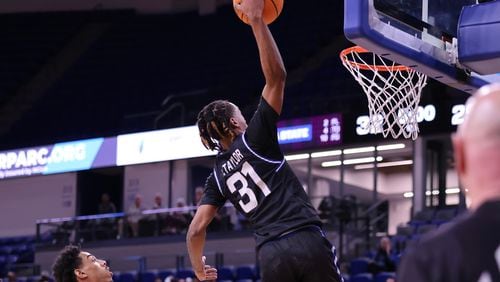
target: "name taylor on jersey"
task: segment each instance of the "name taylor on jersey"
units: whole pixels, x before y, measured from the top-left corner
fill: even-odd
[[[228,161],[222,164],[222,172],[224,176],[233,171],[239,164],[243,159],[244,157],[242,153],[241,153],[239,149],[236,149],[232,154]]]

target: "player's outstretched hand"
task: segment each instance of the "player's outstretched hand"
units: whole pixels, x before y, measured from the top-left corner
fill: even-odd
[[[209,281],[214,280],[214,282],[217,278],[217,269],[208,265],[205,264],[206,258],[204,255],[202,258],[202,261],[204,268],[203,272],[196,272],[195,274],[200,281]]]
[[[240,0],[232,2],[235,8],[235,9],[240,11],[244,14],[246,15],[249,20],[250,23],[257,21],[262,20],[263,11],[264,7],[264,0]]]

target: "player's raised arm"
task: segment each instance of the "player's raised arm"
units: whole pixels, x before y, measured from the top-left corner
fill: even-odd
[[[264,0],[242,0],[239,4],[235,4],[235,8],[246,15],[250,24],[258,46],[259,53],[262,70],[265,78],[266,84],[263,89],[262,96],[275,111],[279,114],[281,114],[286,76],[286,72],[284,64],[275,41],[268,27],[264,22],[262,17],[262,13],[264,6]]]

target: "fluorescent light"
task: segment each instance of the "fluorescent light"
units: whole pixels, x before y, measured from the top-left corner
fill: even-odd
[[[372,157],[366,157],[368,158],[364,158],[350,159],[344,160],[343,164],[346,165],[356,164],[374,162],[376,158]],[[341,161],[337,160],[338,161],[332,161],[322,162],[321,165],[323,167],[330,167],[337,166],[341,165]],[[382,161],[383,159],[381,156],[377,157],[377,161]]]
[[[322,162],[321,165],[323,167],[328,167],[339,166],[341,165],[341,161],[329,161],[325,162]]]
[[[371,152],[375,151],[375,147],[371,146],[369,147],[363,147],[347,149],[344,149],[344,154],[354,154],[358,153]]]
[[[367,158],[350,159],[344,160],[344,165],[357,164],[364,163],[368,163],[376,161],[374,157],[365,157]],[[382,161],[384,159],[380,156],[378,156],[377,159],[378,162]]]
[[[406,198],[412,198],[414,196],[413,192],[405,192],[404,194],[403,192],[403,197]]]
[[[312,153],[311,156],[312,158],[316,158],[332,156],[336,156],[341,155],[342,151],[340,150],[331,150],[333,151],[328,151],[318,152]]]
[[[397,149],[401,149],[405,148],[405,144],[403,143],[398,143],[394,144],[382,145],[376,147],[378,151],[393,150]]]
[[[369,146],[367,147],[362,147],[345,149],[343,150],[344,154],[352,154],[370,152],[376,151],[374,146]],[[313,158],[317,158],[333,156],[338,156],[342,154],[342,150],[332,150],[330,151],[315,152],[311,154],[312,159]],[[405,148],[405,144],[401,143],[396,143],[394,144],[382,145],[375,147],[379,151],[384,151],[389,150],[400,149]]]
[[[308,159],[309,158],[309,154],[297,154],[293,155],[286,155],[285,158],[287,161],[298,160]]]
[[[447,194],[456,194],[460,193],[460,188],[449,188],[445,190],[446,195]],[[434,190],[431,192],[432,191],[427,191],[425,192],[426,196],[435,195],[439,195],[439,190]],[[414,196],[413,192],[404,192],[403,195],[404,198],[410,198]]]
[[[449,188],[445,190],[445,193],[448,194],[456,194],[460,193],[460,188]]]
[[[430,196],[431,194],[434,195],[439,195],[439,190],[432,190],[432,192],[430,191],[426,191],[426,196]]]
[[[390,167],[397,166],[412,165],[414,161],[410,160],[403,160],[401,161],[385,162],[377,164],[377,167]],[[364,164],[360,165],[356,165],[354,168],[357,170],[366,169],[370,169],[374,167],[374,164]]]

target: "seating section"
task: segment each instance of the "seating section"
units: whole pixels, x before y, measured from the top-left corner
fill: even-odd
[[[122,133],[193,124],[200,108],[214,97],[229,99],[242,106],[243,113],[248,115],[253,112],[264,82],[261,71],[256,47],[249,28],[236,19],[231,5],[220,6],[215,15],[199,16],[195,11],[174,15],[138,15],[128,10],[98,18],[98,22],[110,26],[44,95],[23,118],[16,123],[11,131],[12,140],[2,140],[20,146],[20,140],[34,140],[29,137],[47,138],[46,143],[63,140],[115,135]],[[302,68],[310,58],[316,56],[322,48],[337,41],[346,42],[341,35],[341,23],[330,19],[335,15],[341,16],[342,12],[332,1],[315,1],[315,5],[304,5],[300,2],[290,1],[279,19],[271,27],[280,48],[289,73]],[[338,60],[338,52],[333,52],[323,63],[306,72],[303,79],[287,87],[287,93],[285,119],[297,114],[305,115],[320,114],[319,109],[330,112],[341,107],[331,100],[333,90],[339,75],[348,76]],[[155,124],[154,119],[163,109],[160,104],[171,94],[175,97],[170,104],[179,103],[177,109]],[[62,37],[62,42],[67,42],[68,38]],[[69,18],[68,25],[74,25]],[[137,114],[143,114],[139,117],[132,118]]]
[[[75,13],[69,18],[67,14],[61,13],[34,13],[32,14],[3,14],[0,20],[0,25],[7,28],[0,29],[0,76],[0,105],[12,97],[16,90],[30,79],[51,57],[58,53],[67,42],[81,27],[83,20],[83,13]]]
[[[415,215],[406,225],[398,226],[396,235],[391,238],[393,246],[399,254],[403,252],[407,245],[416,242],[425,234],[442,227],[459,214],[459,208],[456,206],[448,206],[450,207],[438,208],[427,208]]]
[[[402,256],[404,256],[404,251],[407,246],[416,242],[423,236],[428,233],[447,225],[452,219],[458,215],[459,211],[458,207],[454,206],[450,206],[443,208],[429,208],[422,211],[417,214],[404,226],[398,226],[396,235],[390,237],[392,246],[390,258],[397,267]],[[395,278],[395,272],[375,272],[371,266],[375,255],[375,250],[366,251],[365,257],[356,258],[350,261],[349,266],[349,281],[368,282],[385,282],[389,278]]]
[[[21,237],[0,238],[0,277],[5,276],[7,272],[11,270],[15,270],[19,269],[19,266],[22,265],[28,267],[34,262],[34,250],[35,252],[34,244],[35,238],[32,236],[25,236]]]
[[[194,272],[190,269],[182,269],[178,270],[172,269],[165,269],[161,270],[149,270],[138,274],[136,271],[124,272],[115,272],[112,279],[116,282],[155,282],[158,278],[163,282],[168,278],[184,279],[189,278],[195,278]],[[254,265],[243,265],[238,267],[228,266],[218,267],[218,281],[233,282],[255,282],[260,281],[259,275],[256,274],[259,268]],[[33,277],[29,277],[25,279],[30,279]]]

